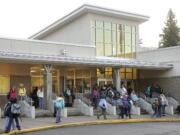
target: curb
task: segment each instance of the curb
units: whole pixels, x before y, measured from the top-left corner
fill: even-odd
[[[35,128],[25,129],[18,131],[13,131],[9,133],[1,134],[2,135],[15,135],[25,133],[40,131],[44,130],[60,128],[70,127],[83,126],[98,125],[107,124],[111,124],[128,123],[133,123],[150,122],[180,122],[180,119],[170,118],[163,119],[159,118],[160,119],[154,118],[156,119],[149,118],[147,119],[132,119],[110,120],[104,120],[94,121],[78,122],[68,123],[60,125],[53,125],[41,127]]]

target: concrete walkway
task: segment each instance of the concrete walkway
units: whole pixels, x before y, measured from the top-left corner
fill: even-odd
[[[41,127],[45,126],[54,125],[55,123],[55,118],[51,117],[44,117],[40,118],[33,119],[27,118],[22,118],[21,125],[22,129],[25,129],[37,127]],[[63,118],[62,120],[62,124],[73,122],[78,122],[93,121],[98,119],[94,116],[93,117],[83,116],[77,116],[75,117],[71,117]],[[150,115],[142,115],[140,116],[134,115],[131,117],[137,119],[150,118]],[[0,133],[2,133],[4,129],[4,127],[5,119],[0,119]],[[172,118],[177,119],[175,118],[180,118],[180,115],[176,115],[172,116],[168,115],[169,116],[165,116],[161,118]],[[117,116],[107,116],[108,119],[112,120],[117,119]],[[104,119],[102,118],[101,118],[102,120]]]

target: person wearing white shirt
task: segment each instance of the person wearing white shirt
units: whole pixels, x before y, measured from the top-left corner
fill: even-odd
[[[124,85],[122,85],[121,90],[121,94],[122,96],[127,95],[127,90]]]
[[[39,101],[39,108],[42,109],[44,108],[44,101],[43,103],[44,95],[43,88],[39,88],[41,89],[38,89],[37,94]]]

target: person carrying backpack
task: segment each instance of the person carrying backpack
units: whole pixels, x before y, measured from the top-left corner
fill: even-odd
[[[131,105],[130,101],[128,97],[128,95],[124,95],[122,99],[123,107],[121,115],[122,120],[123,119],[125,114],[127,118],[129,115],[129,118],[131,118],[131,114],[130,109],[131,111]]]
[[[101,113],[100,115],[98,112],[97,117],[98,120],[102,114],[104,117],[104,119],[107,119],[106,115],[107,103],[106,99],[105,98],[101,98],[99,104],[99,106],[102,112]]]
[[[9,100],[7,104],[5,104],[4,109],[5,125],[5,130],[7,128],[9,120],[10,115],[9,115],[11,112],[11,103]],[[12,127],[14,129],[15,129],[15,125],[13,120]]]
[[[19,119],[18,119],[20,116],[21,112],[21,108],[17,101],[17,99],[10,99],[10,103],[11,101],[10,105],[9,109],[8,107],[6,114],[8,112],[9,113],[8,118],[9,116],[9,120],[5,130],[5,133],[9,133],[11,129],[11,127],[13,123],[14,119],[15,120],[17,129],[20,130],[21,130],[20,124],[19,123]]]
[[[62,122],[61,121],[61,111],[64,107],[65,106],[63,96],[62,98],[61,94],[59,98],[58,96],[55,102],[56,116],[56,123]]]

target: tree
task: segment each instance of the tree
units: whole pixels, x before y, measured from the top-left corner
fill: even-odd
[[[175,15],[171,9],[170,8],[168,13],[167,20],[165,23],[165,27],[163,29],[163,34],[160,34],[161,41],[159,43],[159,47],[166,47],[177,46],[179,44],[180,40],[179,31],[180,33],[179,29],[180,30],[178,26],[177,25],[177,20],[175,19]]]

